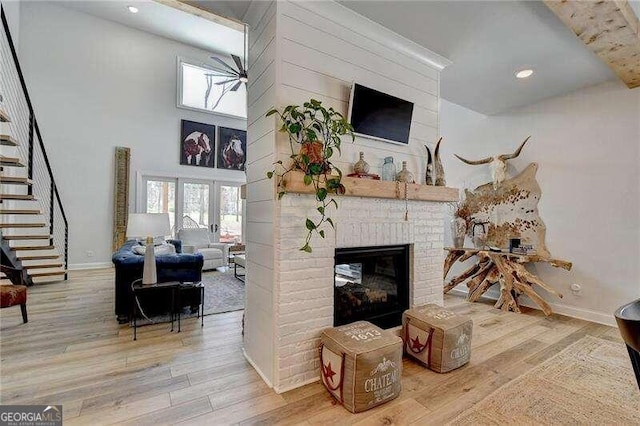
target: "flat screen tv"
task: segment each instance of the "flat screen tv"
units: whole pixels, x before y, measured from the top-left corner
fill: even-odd
[[[412,116],[414,104],[410,102],[355,83],[352,88],[350,102],[348,119],[354,128],[354,132],[359,135],[394,143],[408,144]]]

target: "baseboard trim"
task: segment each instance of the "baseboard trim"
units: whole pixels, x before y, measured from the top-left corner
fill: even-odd
[[[613,315],[567,305],[548,302],[554,313],[588,321],[609,326],[617,327],[615,319]],[[466,297],[468,292],[460,289],[454,289],[450,292]],[[523,301],[522,305],[533,309],[540,310],[537,305]],[[497,296],[485,293],[484,298],[491,300],[497,300]]]
[[[317,377],[315,378],[309,379],[305,381],[284,387],[282,388],[278,387],[274,387],[274,391],[278,394],[280,394],[308,385],[319,381],[321,377]]]
[[[84,270],[99,269],[112,268],[113,264],[110,262],[97,262],[93,263],[88,263],[70,264],[68,267],[69,270]]]
[[[243,355],[245,358],[254,369],[268,386],[269,388],[273,388],[273,384],[271,382],[263,373],[257,365],[246,352],[244,347],[243,346],[242,351]]]

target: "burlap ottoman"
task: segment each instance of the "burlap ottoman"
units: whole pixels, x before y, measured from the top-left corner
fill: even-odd
[[[405,352],[434,371],[441,373],[447,372],[460,367],[469,361],[471,352],[470,348],[473,324],[470,318],[462,315],[458,315],[435,304],[430,304],[406,310],[403,315],[403,330],[405,345]]]
[[[402,350],[402,339],[393,333],[381,329],[365,320],[323,331],[321,338],[320,357],[322,382],[332,395],[350,411],[355,413],[367,410],[396,398],[401,390]]]

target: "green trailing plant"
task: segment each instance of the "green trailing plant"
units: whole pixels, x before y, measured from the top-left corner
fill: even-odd
[[[286,167],[282,160],[274,163],[275,169],[267,173],[269,180],[275,176],[279,179],[278,184],[278,200],[286,194],[286,175],[294,171],[304,171],[304,185],[313,186],[316,203],[316,209],[321,217],[316,222],[307,216],[305,221],[307,232],[305,243],[300,249],[311,254],[312,250],[310,243],[314,234],[318,234],[321,238],[325,238],[325,222],[334,228],[334,222],[328,214],[331,206],[338,208],[338,204],[330,194],[344,194],[345,188],[342,182],[342,172],[330,161],[334,154],[341,154],[341,136],[349,135],[354,142],[353,128],[343,115],[331,108],[325,108],[320,101],[312,99],[301,106],[295,105],[289,105],[280,113],[276,108],[267,112],[266,117],[276,114],[283,123],[279,130],[288,134],[291,151],[291,163]],[[338,173],[333,175],[332,170]]]

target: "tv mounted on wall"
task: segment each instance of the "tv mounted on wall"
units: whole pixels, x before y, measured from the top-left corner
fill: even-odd
[[[354,132],[358,135],[393,143],[408,144],[414,103],[410,102],[358,84],[354,82],[351,93],[348,119],[354,128]]]

